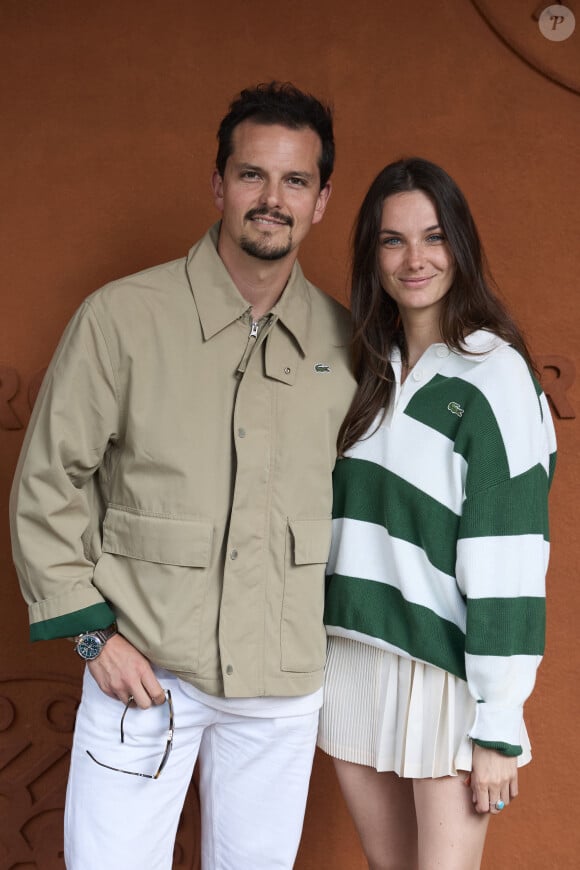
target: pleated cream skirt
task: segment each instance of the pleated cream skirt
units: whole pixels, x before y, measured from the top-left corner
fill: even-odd
[[[321,711],[318,746],[332,757],[372,767],[378,771],[392,771],[405,778],[434,778],[472,770],[472,745],[467,735],[475,718],[476,705],[464,681],[434,666],[409,660],[369,645],[332,635],[329,639],[325,684],[325,701]],[[524,725],[521,734],[522,755],[518,757],[518,767],[531,761],[530,742]]]

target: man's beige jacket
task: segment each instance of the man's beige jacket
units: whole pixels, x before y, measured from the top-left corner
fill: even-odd
[[[306,281],[297,263],[278,303],[253,336],[251,310],[234,285],[216,251],[217,225],[184,258],[107,285],[86,300],[66,329],[37,399],[13,486],[11,512],[14,559],[29,609],[32,639],[69,636],[118,621],[120,632],[154,663],[172,671],[207,693],[244,697],[307,694],[321,687],[325,657],[325,634],[322,622],[325,566],[331,537],[331,478],[338,430],[356,386],[348,365],[349,320],[345,309]]]

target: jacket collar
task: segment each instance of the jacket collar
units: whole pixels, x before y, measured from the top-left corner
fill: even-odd
[[[217,244],[220,225],[218,221],[189,252],[186,262],[186,269],[205,340],[209,340],[227,326],[244,315],[251,307],[239,292],[217,252]],[[311,311],[310,289],[300,267],[296,261],[283,293],[271,312],[286,328],[296,340],[302,352],[306,353],[310,331]]]

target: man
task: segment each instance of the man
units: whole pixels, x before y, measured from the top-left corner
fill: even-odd
[[[110,284],[87,299],[65,331],[37,401],[13,488],[12,525],[15,563],[30,613],[32,640],[76,635],[75,649],[87,662],[71,760],[65,819],[65,852],[68,870],[170,868],[178,819],[198,754],[202,813],[202,859],[204,870],[269,870],[292,867],[299,842],[316,735],[325,653],[322,619],[324,568],[330,543],[331,481],[337,431],[355,390],[347,359],[348,321],[343,308],[305,281],[297,261],[299,246],[312,225],[321,221],[329,198],[334,149],[331,114],[319,101],[289,85],[273,83],[241,92],[221,124],[212,193],[222,218],[184,258]]]

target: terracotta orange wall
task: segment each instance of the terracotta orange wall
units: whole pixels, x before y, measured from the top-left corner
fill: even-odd
[[[63,866],[58,850],[66,750],[81,667],[65,641],[29,646],[25,613],[10,560],[6,500],[38,373],[48,362],[62,328],[82,298],[108,279],[181,255],[216,217],[207,185],[215,153],[215,129],[232,95],[245,85],[272,78],[287,79],[334,101],[338,159],[330,211],[303,248],[302,262],[311,279],[336,296],[345,299],[348,238],[354,213],[371,179],[384,164],[403,154],[419,153],[443,164],[460,183],[472,204],[496,277],[538,355],[564,357],[561,372],[571,380],[562,393],[573,413],[580,413],[580,385],[572,370],[579,362],[578,173],[580,132],[580,96],[522,59],[488,25],[470,0],[358,0],[296,0],[292,3],[173,0],[83,0],[2,0],[0,7],[0,52],[3,80],[1,186],[2,301],[0,324],[0,639],[0,867],[21,863],[44,870]],[[580,538],[578,533],[580,429],[578,417],[556,420],[561,455],[552,500],[553,555],[549,581],[548,653],[526,713],[536,759],[521,775],[521,798],[501,817],[492,821],[484,868],[510,865],[535,870],[577,867],[580,843],[577,809],[580,645],[578,641]],[[356,870],[365,866],[327,759],[317,758],[298,868]],[[534,0],[476,4],[538,55],[545,69],[566,67],[567,80],[578,83],[580,51],[580,6],[575,2],[579,28],[567,43],[549,43],[530,26]],[[187,822],[178,867],[193,867],[192,820]]]

